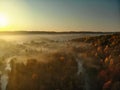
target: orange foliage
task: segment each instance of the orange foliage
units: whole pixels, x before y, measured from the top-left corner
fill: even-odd
[[[110,88],[110,87],[112,83],[112,81],[110,80],[106,82],[105,83],[103,86],[103,90],[105,89],[105,90],[109,88]]]
[[[38,74],[34,73],[33,72],[32,77],[33,80],[37,80],[38,78]]]

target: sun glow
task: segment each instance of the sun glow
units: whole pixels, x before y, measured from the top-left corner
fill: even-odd
[[[2,28],[8,26],[8,19],[4,14],[0,14],[0,28]]]

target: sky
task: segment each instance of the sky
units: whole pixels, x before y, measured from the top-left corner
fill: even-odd
[[[107,32],[116,31],[120,31],[120,4],[119,0],[0,0],[0,14],[4,15],[6,18],[9,24],[3,27],[0,27],[0,31],[18,31],[22,30],[29,31],[59,31],[57,32],[64,31],[103,31]]]

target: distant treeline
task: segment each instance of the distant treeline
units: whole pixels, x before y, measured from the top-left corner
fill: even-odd
[[[68,32],[64,31],[66,32],[62,32],[48,31],[1,31],[0,33],[1,35],[4,34],[2,35],[6,34],[4,35],[9,34],[13,34],[11,35],[18,34],[109,34],[120,33],[120,32],[99,32],[85,31],[70,31]]]

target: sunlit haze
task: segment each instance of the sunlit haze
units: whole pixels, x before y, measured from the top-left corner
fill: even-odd
[[[2,15],[0,15],[0,31],[21,31],[19,30],[26,31],[71,31],[116,31],[120,31],[119,21],[120,21],[119,1],[117,0],[0,0],[0,13],[2,13]]]
[[[7,17],[3,14],[0,14],[0,28],[6,27],[8,25],[8,21]]]

